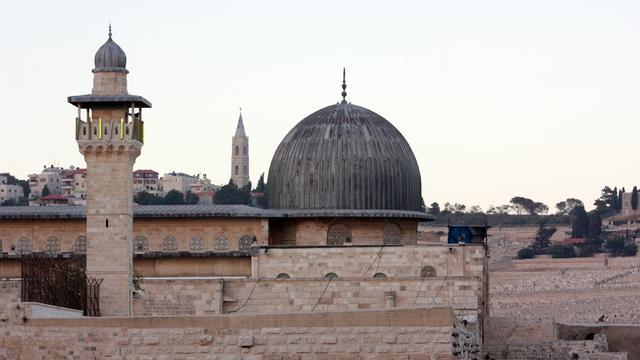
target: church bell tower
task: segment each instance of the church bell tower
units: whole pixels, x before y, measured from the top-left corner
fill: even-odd
[[[151,103],[143,97],[129,94],[127,88],[126,54],[113,40],[110,26],[108,40],[100,47],[95,55],[95,63],[92,92],[86,95],[70,96],[67,101],[77,107],[75,134],[80,151],[84,156],[87,166],[87,195],[86,218],[87,256],[87,275],[103,280],[100,289],[100,309],[103,316],[131,316],[133,254],[132,247],[133,203],[133,191],[132,174],[134,162],[140,154],[143,145],[144,125],[142,118],[142,108],[151,108]]]
[[[249,140],[245,132],[241,111],[240,113],[235,134],[232,138],[231,180],[239,187],[242,187],[249,183],[250,179],[249,174]]]

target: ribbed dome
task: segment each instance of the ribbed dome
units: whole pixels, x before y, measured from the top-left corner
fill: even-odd
[[[267,188],[270,207],[281,209],[377,209],[421,211],[421,177],[415,157],[408,143],[399,131],[383,117],[365,108],[344,102],[326,107],[306,117],[289,132],[276,150],[269,169]]]
[[[96,53],[94,58],[95,66],[92,72],[128,72],[126,69],[126,55],[120,46],[113,41],[109,33],[109,38],[106,43],[101,46]]]

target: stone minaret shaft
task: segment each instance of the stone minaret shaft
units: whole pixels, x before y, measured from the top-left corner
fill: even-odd
[[[100,309],[103,316],[131,316],[133,246],[132,173],[135,160],[140,154],[143,142],[142,108],[152,107],[144,97],[127,94],[127,82],[126,57],[123,51],[111,38],[111,32],[107,41],[95,54],[94,85],[91,95],[72,96],[67,100],[78,108],[76,122],[76,137],[80,152],[84,155],[87,166],[87,206],[86,210],[87,262],[87,276],[103,279],[100,289]]]
[[[238,187],[242,187],[249,183],[250,179],[249,174],[249,140],[245,133],[244,125],[243,122],[242,115],[240,112],[236,132],[232,139],[231,175],[231,179]]]

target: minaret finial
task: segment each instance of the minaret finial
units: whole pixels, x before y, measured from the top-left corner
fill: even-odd
[[[109,29],[108,34],[110,40],[112,38],[112,34],[111,23],[109,23]]]
[[[343,77],[342,90],[343,88],[342,94],[341,94],[343,98],[342,103],[346,103],[346,94],[347,96],[346,89],[347,85],[346,84],[346,68],[343,68]]]

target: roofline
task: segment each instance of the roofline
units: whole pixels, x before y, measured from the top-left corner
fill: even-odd
[[[310,209],[306,210],[290,209],[264,209],[242,205],[137,205],[133,207],[134,218],[154,218],[174,219],[183,218],[265,218],[269,219],[324,218],[376,218],[399,219],[413,219],[421,221],[434,221],[434,216],[422,212],[398,210],[360,210],[338,209]],[[0,207],[0,220],[33,220],[42,219],[55,220],[86,219],[86,207],[79,205],[67,205],[65,206],[22,206]]]

